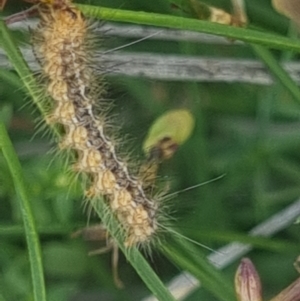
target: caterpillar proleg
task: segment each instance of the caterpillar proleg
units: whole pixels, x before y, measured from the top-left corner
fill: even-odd
[[[152,241],[154,234],[158,231],[159,209],[158,202],[149,192],[144,189],[142,180],[128,168],[128,163],[117,153],[118,145],[109,134],[107,120],[101,107],[101,100],[103,96],[103,82],[100,90],[92,66],[92,52],[89,41],[92,34],[91,26],[80,11],[68,0],[41,0],[39,6],[40,22],[34,33],[33,41],[35,52],[47,82],[47,93],[53,98],[53,104],[46,121],[51,124],[61,124],[65,134],[59,145],[60,149],[74,150],[76,161],[73,166],[74,170],[81,174],[87,175],[89,186],[86,191],[86,197],[94,202],[100,197],[104,196],[110,209],[118,220],[125,235],[124,244],[127,247],[144,245]],[[95,105],[100,102],[100,106]]]

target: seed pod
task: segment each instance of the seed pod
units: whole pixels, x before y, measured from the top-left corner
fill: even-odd
[[[194,127],[195,123],[193,115],[189,111],[185,109],[179,109],[175,110],[169,111],[157,119],[151,127],[145,140],[143,145],[143,149],[147,157],[154,159],[159,161],[164,160],[171,158],[179,146],[183,144],[190,136]]]
[[[262,296],[261,291],[262,291],[260,279],[258,274],[253,264],[249,258],[242,259],[235,276],[235,288],[238,301],[262,301]]]

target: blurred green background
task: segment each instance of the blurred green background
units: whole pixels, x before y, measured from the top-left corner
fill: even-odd
[[[122,135],[128,134],[128,150],[137,156],[141,156],[142,142],[152,122],[167,110],[184,107],[191,110],[196,120],[196,127],[191,138],[181,147],[173,158],[162,165],[160,181],[170,183],[170,194],[225,174],[224,178],[196,189],[180,194],[169,201],[176,224],[181,233],[214,249],[235,240],[237,234],[245,235],[254,226],[299,198],[300,190],[300,106],[278,82],[270,86],[230,83],[167,82],[137,78],[108,77],[108,96],[115,101],[112,112],[120,123]],[[0,80],[0,118],[6,122],[10,136],[18,153],[30,191],[30,197],[39,231],[44,259],[48,300],[92,301],[97,300],[139,300],[149,292],[122,255],[119,264],[120,276],[126,287],[121,291],[114,287],[111,269],[111,254],[88,257],[87,253],[106,243],[91,243],[79,238],[71,239],[71,233],[89,224],[98,223],[97,217],[92,213],[89,222],[83,208],[81,187],[62,167],[64,162],[50,150],[56,148],[44,129],[38,131],[39,113],[19,87],[11,85],[8,81]],[[12,181],[4,158],[0,154],[0,300],[32,300],[29,264],[21,217]],[[248,255],[255,264],[262,278],[265,300],[273,296],[298,276],[292,265],[300,250],[299,225],[293,225],[270,240],[279,242],[274,248],[266,241]],[[124,51],[134,51],[230,58],[257,58],[250,47],[240,47],[230,44],[221,46],[181,42],[170,42],[147,40],[124,49]],[[287,35],[289,30],[289,21],[273,10],[269,0],[247,0],[246,4],[250,25],[259,29]],[[130,0],[96,0],[89,3],[108,7],[179,15],[180,11],[172,10],[169,2],[165,0],[146,1]],[[157,251],[149,261],[159,276],[166,282],[180,272],[179,268],[168,262]],[[16,12],[27,7],[23,2],[11,0],[7,5],[5,14]],[[132,41],[127,39],[112,38],[105,41],[105,50]],[[186,300],[214,300],[214,298],[200,290]],[[230,10],[230,0],[207,1],[207,3]],[[237,262],[224,272],[232,279]],[[2,73],[17,78],[14,72],[3,69]],[[21,37],[17,33],[15,37],[29,42],[27,35]],[[280,59],[284,53],[273,51],[276,58]]]

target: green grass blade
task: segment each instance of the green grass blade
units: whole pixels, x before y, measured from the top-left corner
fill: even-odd
[[[258,57],[260,58],[269,69],[275,78],[286,88],[299,104],[300,104],[300,91],[297,85],[289,75],[282,67],[278,62],[277,60],[268,49],[265,48],[258,45],[252,45],[253,48]]]
[[[300,52],[300,42],[292,39],[273,34],[243,28],[239,28],[205,21],[188,18],[153,13],[130,11],[126,10],[112,9],[87,5],[78,5],[82,12],[88,16],[99,19],[124,22],[147,25],[194,31],[199,32],[223,36],[233,39],[241,40],[245,42],[263,45],[270,48],[295,51]]]
[[[208,239],[211,242],[220,242],[224,243],[237,242],[245,244],[250,244],[254,247],[260,249],[267,250],[275,252],[280,252],[284,253],[291,252],[297,252],[300,248],[299,244],[289,242],[288,240],[272,239],[264,237],[248,236],[244,234],[236,232],[224,231],[211,231],[207,230],[204,232],[199,233],[199,231],[185,230],[185,234],[189,237],[193,237],[197,241],[204,241]],[[1,226],[0,228],[0,236],[1,234]]]
[[[0,78],[2,82],[5,82],[16,88],[20,88],[20,85],[22,88],[22,83],[17,75],[9,71],[4,69],[0,69]]]
[[[235,299],[234,295],[233,286],[233,280],[231,284],[225,276],[224,276],[211,265],[203,254],[189,242],[176,237],[172,237],[171,242],[167,243],[162,246],[162,251],[170,260],[174,262],[183,269],[189,272],[197,278],[201,283],[203,287],[209,291],[216,297],[220,300],[226,301],[230,301]]]
[[[101,220],[105,225],[119,247],[123,252],[130,263],[150,290],[156,297],[158,300],[165,301],[173,301],[175,300],[171,294],[158,277],[149,265],[145,259],[142,255],[135,247],[129,248],[125,248],[123,244],[124,239],[122,235],[119,231],[120,227],[114,217],[109,212],[109,210],[103,200],[100,199],[95,202],[93,202],[93,206],[98,215],[100,216]]]
[[[69,233],[75,229],[71,228],[69,228],[64,225],[58,224],[52,224],[48,226],[37,227],[37,232],[38,230],[39,235],[50,235],[65,236],[69,235]],[[23,226],[21,225],[12,225],[0,224],[0,237],[14,237],[23,236],[25,232]],[[82,225],[82,229],[84,226],[86,225]]]
[[[3,44],[2,46],[5,51],[8,58],[11,63],[17,72],[22,81],[23,84],[28,93],[32,98],[35,104],[44,116],[46,111],[45,104],[40,101],[41,90],[38,85],[36,80],[29,68],[21,53],[9,31],[4,21],[0,19],[0,24],[1,40],[3,40]],[[17,82],[14,80],[15,84]]]
[[[42,259],[39,241],[34,219],[31,208],[28,191],[23,176],[21,166],[3,123],[0,123],[0,147],[7,162],[15,185],[15,189],[19,196],[18,200],[20,205],[22,217],[26,234],[31,270],[34,300],[37,301],[46,301],[46,295],[43,270]]]

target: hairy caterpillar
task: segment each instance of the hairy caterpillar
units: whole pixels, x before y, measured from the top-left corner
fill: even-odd
[[[92,66],[92,52],[89,40],[91,36],[91,26],[80,11],[68,0],[42,0],[39,5],[40,23],[35,31],[33,40],[36,56],[41,65],[43,74],[47,82],[47,93],[53,98],[54,102],[47,118],[48,123],[62,125],[65,134],[59,145],[60,149],[75,150],[76,162],[73,166],[74,170],[87,176],[89,180],[89,186],[86,192],[87,198],[96,203],[98,197],[104,196],[111,210],[117,218],[125,234],[124,244],[126,247],[143,245],[152,241],[154,235],[159,229],[159,205],[150,191],[144,189],[142,179],[137,173],[133,174],[125,160],[121,158],[117,152],[118,147],[116,142],[109,133],[109,127],[100,102],[100,106],[95,106],[103,97],[103,82],[99,88]]]
[[[151,127],[145,140],[143,147],[147,160],[140,166],[140,174],[143,175],[143,184],[145,189],[152,189],[155,185],[158,171],[160,163],[171,158],[181,144],[183,144],[190,135],[194,126],[194,119],[191,113],[184,109],[178,109],[169,111],[158,118]],[[74,238],[81,235],[84,240],[93,241],[100,241],[107,240],[107,244],[106,247],[89,252],[89,255],[103,254],[108,251],[112,251],[112,267],[114,282],[117,287],[122,288],[123,284],[118,275],[118,247],[113,238],[110,238],[106,228],[101,224],[100,224],[78,230],[71,235]]]

